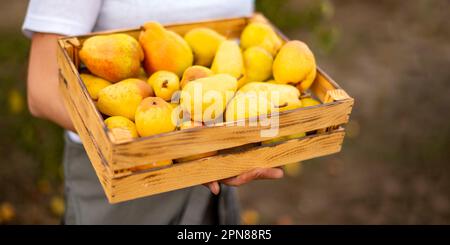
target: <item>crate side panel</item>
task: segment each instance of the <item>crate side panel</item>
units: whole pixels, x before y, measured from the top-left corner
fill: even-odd
[[[229,39],[238,38],[241,32],[248,23],[248,18],[242,17],[244,18],[236,18],[220,20],[213,20],[209,21],[192,23],[184,24],[170,24],[165,26],[169,30],[174,31],[183,36],[185,34],[190,30],[194,28],[201,27],[205,27],[210,28],[225,36],[225,37]]]
[[[340,130],[335,132],[321,135],[292,140],[273,146],[258,147],[238,153],[220,155],[185,163],[175,165],[169,168],[141,173],[116,179],[112,179],[113,185],[112,202],[119,202],[197,185],[238,175],[249,170],[260,167],[274,167],[335,153],[340,151],[344,136],[344,132]]]
[[[65,81],[71,98],[73,98],[73,106],[79,111],[83,124],[88,125],[87,129],[89,134],[87,136],[93,139],[93,141],[98,147],[108,163],[110,163],[112,154],[111,143],[106,133],[106,126],[103,124],[102,119],[88,93],[81,83],[78,72],[61,46],[58,53],[58,60],[61,73]],[[85,137],[81,137],[82,141],[89,140]]]
[[[334,101],[332,100],[327,100],[327,95],[328,91],[332,91],[334,90],[341,89],[331,78],[319,68],[318,68],[316,77],[310,89],[313,94],[323,103],[328,103]]]
[[[201,27],[205,27],[210,28],[230,39],[237,38],[240,36],[242,30],[248,23],[248,17],[242,17],[239,18],[222,19],[198,22],[186,23],[175,23],[164,25],[167,30],[173,31],[177,33],[182,36],[190,30],[194,28]],[[91,33],[87,35],[77,36],[81,44],[88,38],[97,35],[105,35],[119,33],[124,33],[132,36],[137,39],[138,39],[142,29],[136,28],[131,29],[122,29],[110,31],[101,32],[97,32]]]
[[[91,162],[102,186],[109,199],[110,195],[110,190],[111,186],[110,181],[109,174],[106,167],[106,161],[97,147],[93,140],[90,136],[87,127],[84,123],[81,117],[82,117],[74,103],[68,88],[64,79],[60,76],[59,86],[61,93],[64,98],[64,102],[73,123],[78,133],[83,139],[83,144],[85,148]]]

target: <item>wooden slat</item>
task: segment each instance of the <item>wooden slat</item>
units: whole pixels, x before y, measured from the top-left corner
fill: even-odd
[[[248,23],[248,18],[231,18],[233,19],[216,20],[200,22],[184,24],[185,23],[179,24],[170,24],[165,26],[169,30],[174,31],[183,36],[190,30],[197,27],[205,27],[213,29],[224,36],[229,39],[238,38],[240,35],[242,30]]]
[[[64,103],[69,113],[71,119],[78,133],[83,140],[83,145],[94,168],[102,186],[106,194],[110,195],[111,184],[109,176],[110,176],[109,172],[107,169],[107,164],[106,159],[103,158],[99,148],[94,142],[94,139],[90,135],[87,129],[89,127],[84,124],[82,117],[80,113],[75,105],[72,97],[66,82],[60,74],[60,80],[59,85],[60,91],[64,99]]]
[[[220,155],[194,161],[173,165],[173,167],[159,170],[146,172],[112,180],[112,189],[109,198],[110,202],[115,203],[146,196],[197,185],[238,175],[249,170],[260,167],[275,167],[295,162],[331,154],[340,151],[344,135],[342,129],[334,132],[300,139],[291,140],[277,145],[262,147],[258,147],[238,153]]]
[[[198,22],[186,23],[173,23],[164,25],[167,30],[173,31],[183,36],[186,33],[190,30],[197,27],[205,27],[210,28],[215,30],[219,33],[230,39],[237,38],[239,37],[242,30],[248,24],[249,18],[247,17],[241,17],[239,18],[232,18],[226,19],[210,20]],[[78,36],[76,37],[79,41],[81,45],[88,38],[95,35],[105,35],[119,33],[125,33],[134,37],[138,39],[141,30],[138,26],[137,28],[120,29],[109,31],[96,32],[85,35]],[[74,37],[68,37],[61,40],[68,40]]]
[[[327,101],[327,92],[332,90],[339,89],[341,88],[326,74],[319,68],[317,70],[317,76],[310,89],[313,94],[323,103],[327,103],[332,102],[334,101],[332,100]]]
[[[168,159],[174,159],[207,152],[224,149],[265,140],[270,139],[266,137],[261,137],[261,129],[267,129],[270,127],[250,126],[225,126],[196,128],[172,132],[151,137],[137,139],[133,141],[115,145],[113,145],[113,160],[111,168],[114,169],[128,168],[146,163]],[[341,101],[322,105],[299,109],[281,114],[279,118],[279,133],[276,137],[311,131],[331,126],[340,125],[348,122],[348,118],[352,107],[352,101]]]
[[[334,101],[338,101],[342,100],[351,99],[347,93],[342,89],[335,89],[333,90],[328,90],[325,96],[325,101],[333,102]]]
[[[70,110],[77,110],[80,115],[81,121],[86,127],[88,134],[84,135],[80,137],[83,142],[88,141],[92,138],[94,139],[93,143],[96,144],[99,150],[108,163],[111,161],[111,157],[112,151],[111,142],[106,134],[107,130],[100,115],[92,101],[85,87],[81,85],[82,82],[74,65],[71,61],[64,49],[64,45],[60,40],[60,45],[58,49],[58,61],[61,73],[64,78],[70,97],[73,101],[73,106],[67,108]]]

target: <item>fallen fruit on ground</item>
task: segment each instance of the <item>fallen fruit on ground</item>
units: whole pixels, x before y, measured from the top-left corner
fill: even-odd
[[[283,169],[286,174],[287,175],[291,177],[295,177],[301,174],[302,168],[302,163],[300,162],[294,162],[296,163],[291,163],[283,166]]]

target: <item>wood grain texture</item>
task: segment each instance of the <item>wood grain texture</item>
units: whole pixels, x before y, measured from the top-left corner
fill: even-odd
[[[241,17],[242,18],[215,19],[198,22],[184,23],[173,23],[165,25],[166,29],[177,33],[182,36],[194,28],[201,27],[205,27],[210,28],[225,36],[226,38],[231,39],[238,38],[244,27],[248,24],[249,18]],[[78,39],[80,46],[88,38],[95,35],[106,35],[118,33],[124,33],[132,36],[138,40],[141,30],[139,26],[135,28],[121,29],[110,31],[94,32],[87,35],[81,35],[76,37]],[[75,37],[67,37],[69,38],[64,38],[61,40],[68,40]]]
[[[323,103],[326,103],[333,102],[333,100],[326,100],[328,99],[326,96],[328,91],[338,89],[340,89],[338,85],[333,82],[320,68],[318,68],[316,78],[312,85],[310,89],[313,94]]]
[[[113,179],[111,193],[109,197],[110,202],[115,203],[146,196],[197,185],[238,175],[249,170],[260,167],[275,167],[291,163],[339,152],[344,136],[342,129],[331,133],[287,141],[283,143],[264,147],[256,147],[249,150],[233,154],[224,154],[194,161],[173,165],[172,167],[159,170],[140,173],[120,178]]]
[[[87,135],[80,135],[80,137],[83,142],[92,140],[100,154],[106,159],[106,163],[110,162],[112,158],[112,147],[110,139],[106,133],[107,131],[102,118],[96,108],[80,78],[76,68],[73,63],[68,62],[70,59],[67,52],[63,49],[64,45],[60,43],[58,50],[58,61],[60,69],[60,72],[64,79],[62,81],[67,88],[67,92],[69,93],[69,97],[64,97],[67,99],[71,99],[73,104],[68,106],[68,111],[76,111],[80,116],[81,122],[74,122],[75,126],[78,126],[77,130],[83,127],[87,130]]]
[[[110,195],[111,186],[111,182],[109,177],[111,172],[107,170],[107,160],[103,157],[98,147],[94,142],[95,139],[91,137],[87,129],[87,125],[84,124],[82,116],[75,105],[67,84],[64,79],[60,74],[60,80],[59,85],[60,91],[64,99],[64,103],[69,113],[71,119],[78,133],[83,140],[83,145],[93,166],[101,184],[106,194]]]
[[[351,99],[349,95],[342,89],[335,89],[333,90],[328,90],[325,97],[325,101],[331,101],[329,102],[336,101]]]
[[[168,159],[173,159],[219,150],[270,139],[275,137],[261,137],[261,131],[270,127],[252,126],[246,126],[225,126],[196,128],[177,131],[145,138],[141,138],[133,141],[120,144],[113,145],[113,156],[111,168],[115,170],[123,168],[128,168],[146,163]],[[303,108],[283,113],[278,117],[279,121],[279,132],[276,137],[311,131],[332,126],[347,123],[352,105],[349,101],[342,101],[313,107]]]

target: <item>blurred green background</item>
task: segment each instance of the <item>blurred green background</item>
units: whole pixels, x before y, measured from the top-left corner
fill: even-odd
[[[243,210],[242,221],[249,224],[450,224],[450,115],[450,28],[448,24],[449,0],[376,1],[332,0],[257,0],[257,10],[264,13],[291,38],[306,41],[315,53],[319,65],[355,98],[356,102],[347,131],[347,135],[342,153],[288,166],[285,179],[278,181],[258,181],[238,189]],[[31,117],[27,109],[26,94],[26,68],[30,42],[22,34],[20,29],[27,6],[27,0],[0,1],[0,167],[0,224],[58,224],[64,210],[61,161],[63,145],[62,130],[51,123]]]

